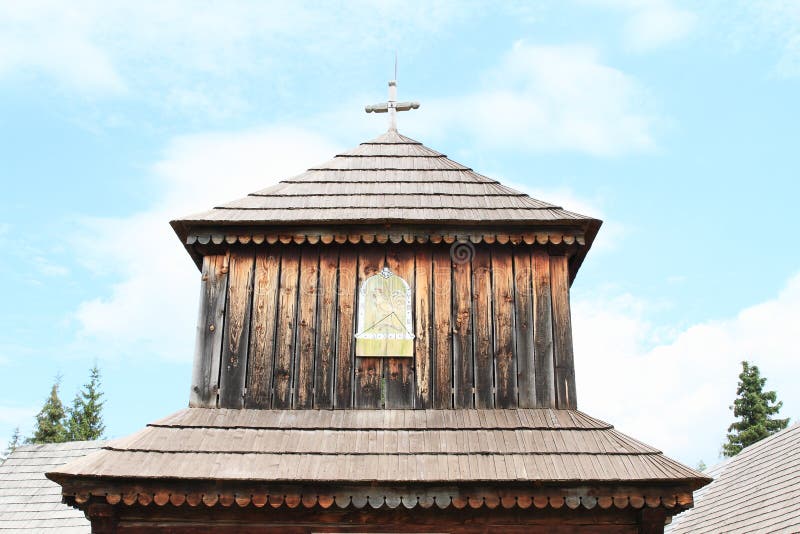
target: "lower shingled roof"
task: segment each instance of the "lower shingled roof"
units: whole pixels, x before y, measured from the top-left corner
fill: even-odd
[[[50,532],[62,534],[78,534],[89,533],[92,528],[82,512],[62,503],[62,492],[59,486],[45,477],[45,472],[56,469],[67,462],[96,451],[104,444],[100,441],[77,441],[53,444],[27,445],[18,447],[0,466],[0,534],[43,532]]]
[[[794,533],[800,532],[800,442],[800,424],[796,424],[742,450],[739,454],[709,469],[707,474],[714,477],[713,482],[696,493],[696,507],[676,517],[665,531],[671,534],[698,533],[742,533],[749,532]]]
[[[620,433],[611,426],[578,411],[539,409],[491,410],[237,410],[189,408],[148,426],[144,430],[105,446],[101,451],[53,470],[53,477],[85,477],[153,479],[200,479],[276,483],[426,483],[627,482],[690,483],[693,489],[708,481],[705,476],[664,456],[661,452]]]

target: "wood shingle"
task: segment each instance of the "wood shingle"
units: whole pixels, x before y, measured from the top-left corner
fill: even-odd
[[[82,512],[62,503],[62,494],[59,486],[45,477],[45,472],[58,468],[68,462],[99,450],[105,443],[98,441],[78,441],[65,443],[19,446],[0,466],[0,533],[5,534],[43,532],[71,534],[85,534],[90,532],[90,524]]]

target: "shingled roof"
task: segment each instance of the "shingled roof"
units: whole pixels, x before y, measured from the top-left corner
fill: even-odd
[[[581,245],[575,256],[572,276],[580,265],[600,227],[601,221],[531,197],[483,175],[391,129],[382,135],[309,170],[238,200],[219,205],[210,210],[174,220],[171,225],[198,264],[200,256],[191,246],[239,241],[244,243],[265,241],[265,232],[273,232],[272,243],[279,238],[303,242],[306,238],[313,243],[320,239],[319,227],[335,228],[350,242],[383,242],[391,236],[394,242],[425,242],[435,229],[448,228],[444,235],[453,239],[492,240],[546,244],[577,243]]]
[[[359,507],[378,498],[391,506],[391,493],[376,489],[376,485],[417,494],[410,485],[442,486],[437,503],[441,508],[462,497],[452,484],[522,484],[531,499],[537,485],[610,483],[631,485],[651,483],[697,487],[708,481],[704,476],[669,459],[660,452],[617,431],[613,427],[578,411],[542,409],[489,410],[256,410],[186,409],[151,425],[139,433],[106,446],[102,451],[54,470],[48,476],[57,480],[67,477],[102,477],[107,480],[165,480],[200,479],[258,484],[265,500],[270,488],[282,498],[293,493],[304,505],[313,506],[322,495],[346,507],[350,502]],[[652,498],[670,501],[670,506],[691,504],[691,494],[677,496],[668,489],[663,497],[650,488]],[[616,495],[616,506],[643,505],[644,495]],[[303,483],[313,486],[314,495],[301,495]],[[583,503],[588,509],[597,503],[596,493]],[[155,497],[155,489],[144,499],[148,502]],[[556,490],[550,499],[564,498]],[[98,492],[110,491],[105,485]]]
[[[220,205],[209,211],[179,219],[176,223],[250,224],[325,223],[363,224],[367,222],[461,223],[508,223],[553,222],[568,223],[593,221],[590,217],[567,211],[558,206],[534,199],[526,194],[502,185],[395,131],[388,132],[301,174],[235,201]]]
[[[77,441],[64,443],[20,446],[0,466],[0,534],[43,532],[49,532],[69,534],[82,534],[91,532],[90,525],[82,512],[62,503],[61,488],[55,483],[45,478],[45,472],[58,468],[65,463],[98,450],[105,443],[97,441]]]
[[[715,479],[712,483],[696,492],[694,508],[675,517],[665,532],[672,534],[695,533],[742,533],[749,532],[794,533],[800,532],[800,431],[799,423],[746,448],[737,455],[710,469],[707,474]]]

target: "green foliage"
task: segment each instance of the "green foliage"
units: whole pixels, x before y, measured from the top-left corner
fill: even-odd
[[[105,427],[102,414],[102,408],[104,403],[101,399],[103,394],[100,390],[100,372],[96,364],[91,370],[89,383],[84,385],[82,390],[76,394],[71,407],[66,425],[66,432],[68,440],[72,441],[83,440],[96,440],[102,438]]]
[[[737,391],[737,396],[731,409],[738,420],[731,424],[728,429],[727,442],[723,444],[722,450],[723,456],[732,457],[739,453],[742,449],[759,441],[787,427],[789,419],[775,419],[771,417],[779,413],[783,403],[777,400],[776,391],[762,391],[767,379],[761,377],[758,367],[743,360]]]
[[[18,427],[16,427],[12,436],[7,445],[6,449],[3,454],[2,459],[4,461],[10,456],[19,445],[21,440],[20,432]]]
[[[704,472],[707,468],[707,466],[703,460],[699,460],[699,461],[696,466],[696,470],[702,472]]]
[[[57,378],[50,395],[36,418],[36,424],[33,436],[24,441],[35,444],[54,443],[77,440],[96,440],[102,438],[105,428],[102,415],[103,394],[100,390],[100,372],[96,364],[90,371],[90,379],[76,395],[70,408],[66,411],[58,395],[61,377]]]
[[[67,441],[67,435],[64,423],[65,413],[63,405],[59,397],[58,392],[60,384],[60,377],[57,377],[55,382],[51,388],[51,392],[40,412],[36,416],[36,423],[33,436],[25,441],[28,443],[40,444],[45,443],[57,443]]]

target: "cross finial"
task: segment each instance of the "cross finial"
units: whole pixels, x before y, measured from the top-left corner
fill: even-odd
[[[366,113],[389,113],[390,124],[389,131],[397,131],[396,111],[406,111],[419,108],[420,104],[414,101],[408,102],[397,102],[397,83],[395,79],[388,82],[389,89],[388,92],[388,98],[387,102],[365,106]]]

